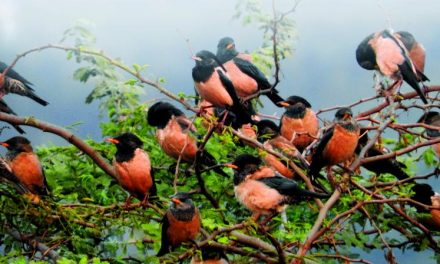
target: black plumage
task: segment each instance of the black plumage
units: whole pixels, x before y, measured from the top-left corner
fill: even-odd
[[[27,97],[31,99],[44,106],[48,105],[48,102],[44,100],[36,95],[34,90],[32,87],[32,83],[27,80],[23,77],[17,72],[13,69],[9,69],[4,79],[4,83],[2,87],[0,87],[0,91],[4,94],[13,93]],[[0,74],[8,67],[5,63],[0,61]]]

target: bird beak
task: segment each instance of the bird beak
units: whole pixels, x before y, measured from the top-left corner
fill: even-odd
[[[278,104],[284,107],[286,107],[290,106],[290,104],[284,101],[280,102]]]
[[[11,146],[7,143],[5,142],[0,142],[0,146],[1,145],[7,148],[7,147]]]
[[[231,168],[237,170],[239,169],[239,167],[233,164],[224,164],[225,167]]]
[[[107,142],[109,142],[113,144],[119,144],[119,140],[112,138],[108,138],[104,140]]]
[[[173,203],[178,205],[182,203],[182,201],[180,201],[180,200],[176,198],[172,198],[171,200]]]
[[[201,58],[196,56],[195,56],[190,57],[194,60],[198,61],[202,61],[202,59]]]
[[[235,47],[235,44],[233,43],[231,43],[227,45],[226,48],[227,49],[231,49]]]
[[[345,113],[343,117],[344,120],[350,120],[352,116],[348,113]]]

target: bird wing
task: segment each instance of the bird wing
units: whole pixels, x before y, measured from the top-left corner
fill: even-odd
[[[271,85],[264,74],[253,64],[250,62],[237,57],[236,56],[233,60],[237,67],[244,73],[252,78],[257,81],[259,88],[263,90],[271,88]]]
[[[15,79],[21,82],[26,85],[26,88],[32,91],[35,91],[29,86],[33,84],[27,80],[18,73],[13,69],[12,68],[8,70],[7,76],[11,78]],[[5,64],[6,63],[0,61],[0,73],[1,73],[9,66]]]
[[[306,190],[299,187],[295,181],[285,177],[279,175],[275,175],[277,176],[262,178],[258,179],[258,181],[262,182],[271,188],[276,189],[280,194],[294,198],[297,200],[303,200],[300,198],[306,198],[310,197],[323,198],[328,197],[328,194],[317,193]]]
[[[319,177],[322,176],[318,173],[324,165],[323,162],[324,162],[323,157],[323,152],[328,143],[333,136],[334,128],[334,126],[332,126],[324,133],[316,148],[312,157],[312,161],[310,165],[310,171],[311,175],[315,177]]]
[[[161,247],[158,253],[157,254],[158,257],[162,256],[168,253],[169,252],[170,242],[167,235],[168,227],[169,229],[170,225],[168,218],[168,214],[166,212],[164,216],[162,219],[161,242]]]

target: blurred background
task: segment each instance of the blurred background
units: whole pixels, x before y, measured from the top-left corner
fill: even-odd
[[[92,30],[97,39],[96,46],[114,58],[121,58],[128,66],[135,63],[151,65],[145,75],[152,80],[162,77],[166,80],[165,87],[175,93],[182,92],[190,94],[194,91],[191,70],[194,64],[185,39],[189,39],[193,51],[207,49],[215,52],[218,40],[225,36],[234,37],[238,50],[251,52],[262,45],[262,32],[252,25],[244,25],[238,20],[232,18],[235,13],[236,1],[202,0],[184,1],[122,0],[60,0],[56,1],[46,0],[0,0],[0,60],[6,63],[12,62],[18,53],[50,43],[58,43],[66,29],[72,27],[78,19],[86,19],[96,23]],[[308,99],[315,109],[348,104],[374,94],[372,72],[361,69],[355,59],[355,50],[360,41],[369,34],[391,26],[395,30],[405,30],[410,32],[425,46],[427,55],[425,73],[431,80],[431,84],[440,84],[440,77],[436,71],[440,68],[439,21],[440,1],[391,0],[383,1],[359,0],[355,1],[349,0],[328,1],[322,0],[301,1],[292,17],[296,21],[297,35],[294,55],[281,63],[281,82],[278,87],[282,96],[299,95]],[[62,126],[76,125],[71,130],[82,138],[91,138],[98,141],[103,140],[100,132],[98,103],[87,105],[84,101],[94,83],[85,84],[72,80],[73,72],[80,66],[73,60],[68,61],[64,52],[56,50],[47,50],[31,54],[20,60],[14,69],[32,82],[38,95],[50,102],[49,106],[43,107],[26,98],[15,95],[5,95],[4,100],[21,116],[32,116]],[[63,139],[30,127],[24,127],[28,137],[35,145],[68,144]],[[429,253],[409,253],[397,256],[400,263],[433,262]],[[281,115],[282,110],[278,109],[264,99],[265,105],[263,113]],[[294,1],[279,1],[275,3],[278,11],[287,11],[294,5]],[[145,100],[164,97],[150,87],[145,87]],[[0,136],[2,141],[17,134],[13,129],[6,129]],[[383,262],[382,251],[367,258],[375,263]],[[410,122],[416,121],[421,114],[413,111],[405,117]],[[271,1],[265,1],[267,12],[271,12]],[[332,119],[333,112],[322,114],[323,118]],[[353,109],[356,114],[365,108],[367,105]],[[412,90],[405,84],[401,91],[406,92]]]

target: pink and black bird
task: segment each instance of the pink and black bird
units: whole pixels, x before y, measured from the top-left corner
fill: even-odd
[[[430,81],[424,74],[425,62],[426,56],[425,49],[421,43],[417,42],[413,35],[406,31],[399,31],[392,34],[401,41],[407,50],[409,56],[413,63],[417,73],[418,80],[421,81]]]
[[[273,88],[267,79],[263,72],[262,72],[253,64],[249,55],[240,53],[236,50],[234,40],[229,37],[224,37],[219,42],[217,46],[217,56],[219,60],[223,65],[227,72],[229,77],[231,80],[239,97],[244,98],[255,94],[260,91],[268,91],[265,95],[278,107],[280,102],[284,101],[284,99],[278,95],[279,91]]]
[[[157,102],[149,108],[147,118],[148,124],[157,128],[156,137],[163,151],[169,156],[177,160],[181,157],[181,160],[188,163],[193,163],[196,158],[198,148],[196,138],[194,134],[196,131],[191,121],[187,118],[183,112],[171,104],[166,102]],[[205,149],[200,158],[199,162],[204,165],[209,166],[213,166],[217,164],[216,159],[210,154]],[[225,177],[229,176],[218,167],[212,169],[217,173]]]
[[[197,93],[199,94],[201,98],[211,103],[216,107],[224,108],[232,112],[236,115],[236,118],[241,124],[252,123],[251,115],[253,114],[253,109],[247,109],[241,102],[237,94],[232,81],[230,79],[225,69],[213,53],[205,50],[201,50],[192,58],[195,60],[196,64],[192,71],[192,75]]]
[[[44,106],[48,105],[48,102],[42,99],[36,95],[34,90],[32,87],[32,83],[27,80],[14,70],[10,68],[6,74],[7,75],[3,75],[3,71],[9,66],[4,63],[0,61],[0,98],[9,93],[12,93],[24,96],[29,98]]]
[[[427,102],[426,98],[419,83],[418,74],[414,64],[409,55],[408,51],[402,42],[388,30],[383,31],[371,34],[364,39],[358,46],[356,52],[356,58],[359,65],[363,68],[369,70],[378,70],[383,75],[391,78],[397,82],[405,81],[415,90],[423,102],[426,104]]]
[[[350,108],[341,108],[336,112],[334,124],[326,131],[325,131],[318,144],[313,154],[309,170],[312,180],[320,177],[319,171],[327,165],[329,174],[331,175],[331,166],[348,161],[354,154],[357,146],[360,133],[359,127],[354,119]]]
[[[281,118],[280,125],[280,134],[295,145],[300,151],[302,151],[315,140],[319,129],[319,121],[315,113],[311,108],[311,104],[305,99],[299,96],[291,96],[279,104],[283,105],[286,109]]]
[[[247,208],[253,213],[253,219],[256,220],[262,215],[272,215],[283,211],[286,205],[307,200],[311,198],[327,198],[327,194],[312,192],[301,188],[295,181],[278,174],[268,167],[261,166],[262,160],[258,157],[247,154],[242,154],[237,157],[230,166],[235,170],[234,177],[234,189],[237,199]]]
[[[183,242],[192,241],[196,238],[200,231],[201,223],[199,210],[195,206],[188,193],[180,192],[172,196],[170,206],[162,220],[162,228],[161,247],[157,255],[159,257],[168,253]]]
[[[156,195],[156,189],[150,159],[148,153],[142,149],[143,143],[139,137],[131,133],[124,133],[117,137],[105,139],[106,141],[115,144],[117,150],[113,164],[116,174],[117,179],[120,185],[133,196],[142,202],[146,202],[149,197]]]
[[[31,143],[27,138],[19,136],[10,138],[6,141],[0,143],[3,146],[7,148],[6,161],[9,166],[11,171],[24,187],[29,190],[32,194],[36,196],[39,201],[39,195],[49,195],[49,190],[42,166],[37,155],[33,151]]]

